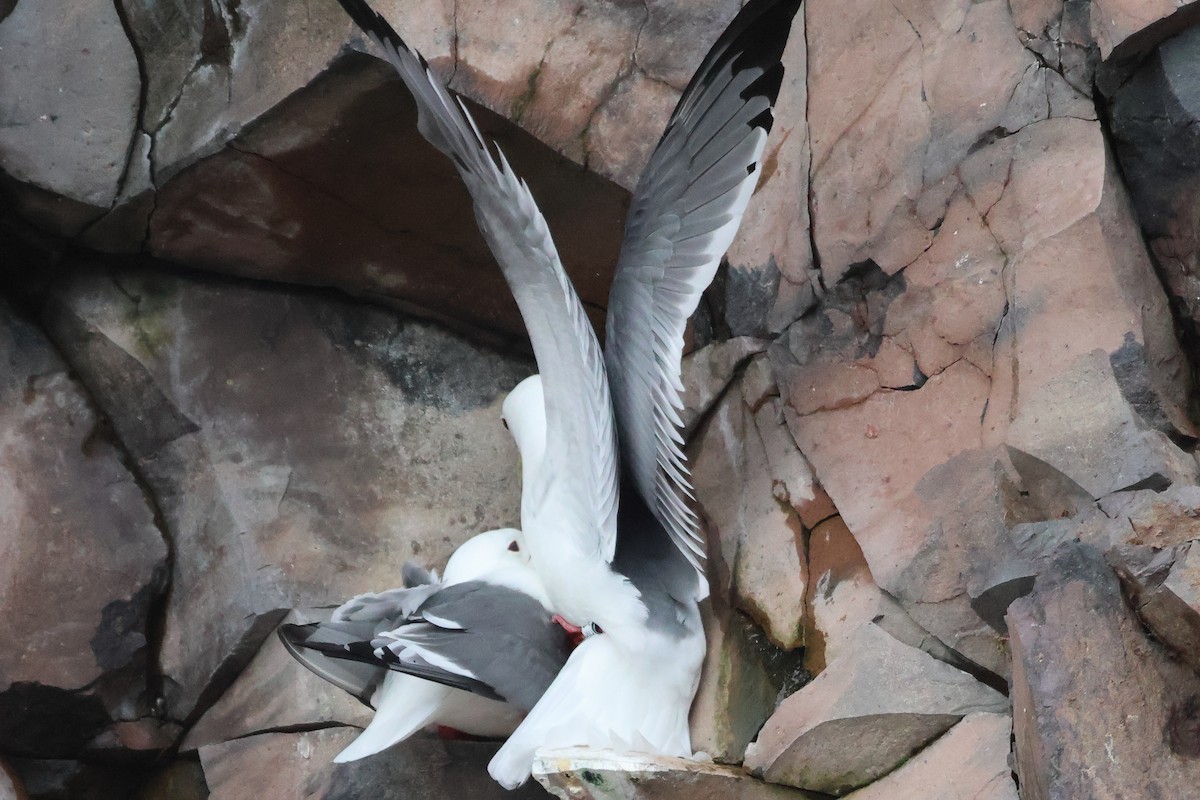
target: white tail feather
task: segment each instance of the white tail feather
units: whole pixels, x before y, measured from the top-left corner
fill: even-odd
[[[632,658],[610,636],[602,635],[586,639],[575,651],[543,697],[491,761],[488,770],[495,780],[510,790],[528,780],[537,748],[583,746],[629,752],[634,751],[686,757],[691,756],[688,714],[699,662],[703,657],[703,638],[696,647],[687,647],[695,642],[664,643],[666,654],[657,646]]]
[[[405,739],[432,722],[453,688],[400,673],[388,673],[375,697],[376,710],[371,722],[353,742],[333,759],[335,763],[354,761],[377,753]]]

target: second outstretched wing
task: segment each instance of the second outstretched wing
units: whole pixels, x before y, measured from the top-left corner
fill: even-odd
[[[625,237],[608,305],[606,358],[621,446],[622,468],[672,540],[699,572],[704,552],[696,515],[687,502],[691,489],[680,433],[680,372],[685,327],[735,235],[759,177],[760,164],[783,75],[781,56],[801,0],[750,0],[712,47],[684,92],[638,184],[627,219]]]

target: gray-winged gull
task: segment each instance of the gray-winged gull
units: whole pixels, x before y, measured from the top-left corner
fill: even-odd
[[[522,540],[554,609],[572,625],[600,633],[585,640],[489,765],[491,775],[509,788],[527,780],[536,748],[581,745],[691,756],[688,715],[706,648],[697,603],[707,595],[700,528],[687,500],[691,493],[679,429],[680,364],[684,328],[734,236],[755,185],[783,73],[780,59],[800,0],[750,0],[710,50],[681,97],[635,191],[609,303],[605,355],[562,265],[546,224],[529,191],[497,149],[494,157],[464,105],[452,97],[426,63],[362,0],[338,1],[384,53],[415,98],[422,136],[452,160],[472,196],[476,219],[519,305],[541,374],[518,388],[545,413],[541,453],[523,451]]]
[[[570,647],[567,633],[553,621],[543,586],[517,545],[519,530],[500,529],[477,534],[457,549],[448,562],[441,580],[409,563],[404,566],[405,588],[354,597],[336,610],[328,623],[280,626],[279,635],[290,653],[308,668],[376,709],[369,726],[333,760],[343,763],[372,755],[431,725],[447,726],[471,734],[494,737],[510,734],[545,691],[566,660]]]

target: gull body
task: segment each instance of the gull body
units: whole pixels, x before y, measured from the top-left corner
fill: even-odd
[[[687,718],[705,648],[697,603],[707,595],[703,543],[695,513],[679,427],[680,364],[685,326],[731,243],[756,183],[783,71],[780,59],[800,0],[749,0],[711,49],[681,97],[635,190],[608,307],[607,350],[602,352],[592,326],[564,270],[546,224],[528,188],[498,150],[494,156],[465,106],[453,98],[420,55],[362,0],[338,0],[354,20],[382,50],[416,100],[420,133],[454,163],[473,200],[476,220],[519,306],[537,360],[539,376],[520,385],[506,403],[505,415],[523,452],[522,543],[554,609],[571,624],[598,632],[583,642],[488,767],[500,784],[512,788],[527,779],[537,747],[599,746],[683,756],[691,755]],[[541,410],[542,427],[521,430]]]

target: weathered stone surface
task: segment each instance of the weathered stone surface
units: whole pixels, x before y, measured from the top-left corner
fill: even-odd
[[[112,205],[119,191],[136,122],[140,83],[138,65],[114,3],[103,0],[81,0],[51,15],[35,3],[19,4],[0,24],[0,97],[4,98],[3,121],[0,125],[0,169],[18,181],[90,208],[92,218]],[[49,212],[39,220],[59,234],[74,235],[80,227],[73,214],[59,217]]]
[[[1178,654],[1185,662],[1200,670],[1200,545],[1192,542],[1178,547],[1160,550],[1134,545],[1119,546],[1106,553],[1106,558],[1121,580],[1139,617],[1159,641]]]
[[[199,751],[212,800],[242,800],[246,798],[312,798],[316,800],[352,800],[356,798],[390,796],[402,788],[404,797],[416,800],[439,800],[450,797],[475,798],[525,798],[546,797],[542,789],[533,781],[515,792],[507,792],[487,776],[486,765],[500,744],[477,742],[457,742],[415,737],[380,754],[342,765],[331,764],[332,758],[351,741],[357,732],[346,728],[331,728],[300,733],[269,733],[203,748]]]
[[[770,781],[826,793],[843,794],[885,775],[970,712],[1007,710],[1007,699],[974,678],[896,640],[875,625],[862,625],[846,653],[810,683],[784,701],[746,753],[746,767]]]
[[[1200,676],[1172,660],[1142,633],[1133,612],[1123,602],[1117,580],[1094,549],[1080,545],[1065,547],[1039,577],[1031,594],[1013,603],[1008,618],[1013,650],[1013,702],[1018,774],[1024,799],[1072,798],[1175,797],[1189,795],[1200,780],[1200,734],[1195,725],[1200,699]]]
[[[1195,0],[1095,0],[1090,15],[1091,23],[1090,30],[1102,59],[1108,59],[1116,53],[1125,58],[1135,56],[1156,40],[1196,22],[1198,15]]]
[[[969,714],[949,731],[896,770],[870,785],[847,795],[848,800],[961,800],[1018,800],[1017,787],[1013,780],[1009,763],[1012,722],[1008,714],[978,712]]]
[[[872,248],[845,259],[873,253],[879,265],[858,266],[824,298],[821,306],[790,329],[785,343],[771,349],[796,441],[861,545],[878,585],[896,597],[920,624],[973,660],[1002,675],[1006,670],[1002,638],[985,628],[971,602],[980,597],[959,580],[971,574],[930,557],[933,537],[973,540],[971,560],[1007,537],[1005,510],[995,491],[994,463],[986,449],[1005,444],[1031,452],[1055,470],[1086,485],[1093,498],[1149,480],[1159,489],[1171,481],[1195,481],[1195,463],[1163,434],[1192,430],[1184,412],[1187,388],[1163,295],[1145,253],[1097,124],[1081,119],[1052,119],[1034,123],[965,155],[945,181],[926,184],[940,222],[910,264],[888,262]],[[984,500],[989,522],[976,528],[964,495]],[[827,283],[840,259],[822,256]],[[908,385],[900,385],[908,354],[915,364]],[[1089,389],[1064,377],[1091,376]],[[1071,175],[1072,187],[1067,191],[1055,175]],[[950,145],[937,136],[938,153]],[[819,211],[816,242],[822,242]],[[978,4],[967,15],[984,14]]]
[[[693,445],[692,474],[697,497],[718,541],[709,549],[710,557],[719,561],[713,592],[718,592],[731,581],[733,603],[761,624],[775,644],[788,650],[801,644],[806,570],[803,555],[803,530],[798,516],[788,502],[787,486],[780,490],[782,499],[776,497],[775,483],[791,479],[800,497],[806,488],[811,490],[811,475],[805,474],[791,476],[774,472],[754,417],[737,390],[726,393]],[[787,436],[786,428],[776,423],[770,435]]]
[[[553,795],[564,800],[723,800],[734,796],[742,800],[801,800],[813,795],[796,789],[758,781],[738,769],[678,758],[615,753],[584,748],[539,750],[533,768],[533,777]]]
[[[1107,515],[1119,523],[1117,527],[1123,535],[1119,542],[1162,549],[1200,538],[1200,487],[1193,485],[1171,486],[1163,491],[1143,490],[1116,493],[1103,499],[1099,505]]]
[[[1112,369],[1109,355],[1099,349],[1076,360],[1064,373],[1048,381],[1024,403],[1009,425],[1008,443],[1056,468],[1096,498],[1140,486],[1164,487],[1180,482],[1195,483],[1198,474],[1195,459],[1175,446],[1162,431],[1149,429],[1122,395]]]
[[[181,745],[182,751],[191,751],[206,746],[266,731],[303,729],[312,727],[336,725],[364,727],[371,721],[372,711],[345,692],[297,665],[276,636],[270,635],[234,682],[188,732]],[[314,616],[292,612],[285,621],[301,624],[318,620]]]
[[[680,412],[685,438],[690,436],[697,424],[729,386],[738,370],[754,355],[763,351],[767,345],[763,341],[747,337],[736,337],[725,341],[710,344],[688,355],[683,359],[680,377],[684,387],[681,397],[684,406]]]
[[[451,162],[425,142],[416,129],[415,106],[388,64],[360,56],[348,59],[264,116],[222,151],[163,185],[148,227],[147,249],[166,259],[218,271],[280,281],[338,285],[351,291],[421,308],[426,313],[523,337],[523,326],[501,273],[476,226],[470,199]],[[508,122],[480,108],[479,121],[531,186],[580,295],[587,303],[603,307],[619,246],[627,198],[624,190],[584,172]]]
[[[122,720],[137,717],[146,685],[142,666],[148,644],[150,607],[161,591],[168,551],[141,488],[129,471],[103,420],[45,336],[0,301],[0,458],[0,518],[5,519],[5,534],[0,540],[0,610],[6,621],[6,645],[0,652],[0,748],[32,755],[67,755],[97,731],[106,714]]]
[[[470,534],[517,520],[516,452],[498,420],[501,395],[531,370],[525,362],[483,351],[435,328],[359,304],[235,283],[213,283],[143,272],[77,274],[61,284],[46,314],[59,344],[110,417],[152,488],[176,547],[161,660],[166,677],[167,713],[180,721],[193,712],[206,689],[217,692],[253,654],[285,612],[296,604],[335,605],[353,594],[396,586],[401,563],[414,555],[437,563]]]

